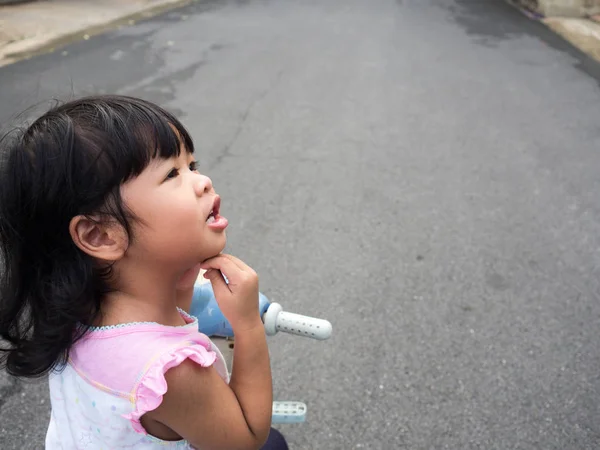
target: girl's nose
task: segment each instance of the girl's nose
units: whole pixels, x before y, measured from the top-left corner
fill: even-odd
[[[204,194],[209,192],[213,189],[213,185],[211,180],[208,176],[200,175],[198,180],[196,180],[195,187],[195,191],[198,196],[202,196]]]

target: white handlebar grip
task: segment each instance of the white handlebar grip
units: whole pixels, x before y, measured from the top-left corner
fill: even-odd
[[[274,335],[279,331],[320,340],[326,340],[331,336],[332,330],[332,326],[329,321],[292,313],[284,312],[280,304],[272,302],[264,316],[265,331],[267,335]]]

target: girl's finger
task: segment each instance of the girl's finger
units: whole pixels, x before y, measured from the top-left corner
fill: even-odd
[[[240,280],[237,275],[242,271],[234,262],[227,258],[222,255],[218,255],[203,262],[201,266],[204,269],[214,269],[218,270],[228,279],[230,283],[235,283]]]
[[[248,271],[252,270],[248,265],[238,258],[232,255],[228,254],[222,254],[222,256],[228,259],[229,259],[237,265],[241,270]]]
[[[232,293],[222,274],[219,270],[215,269],[209,269],[204,275],[205,278],[209,279],[212,285],[213,291],[217,299],[221,298],[222,295],[226,295]]]

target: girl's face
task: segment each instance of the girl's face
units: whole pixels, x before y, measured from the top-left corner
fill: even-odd
[[[211,179],[197,172],[194,157],[182,148],[179,156],[169,159],[155,159],[139,176],[123,185],[121,191],[123,201],[138,219],[132,224],[133,238],[129,245],[126,255],[135,260],[153,264],[163,264],[166,270],[178,270],[185,269],[220,253],[225,248],[227,219],[219,215],[220,197],[215,193]]]

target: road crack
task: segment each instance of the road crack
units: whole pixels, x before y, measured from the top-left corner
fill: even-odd
[[[209,169],[212,169],[221,163],[224,158],[231,155],[231,150],[237,141],[243,130],[246,122],[252,111],[279,83],[282,77],[284,71],[280,70],[275,78],[275,80],[269,84],[267,88],[263,90],[251,100],[246,108],[239,118],[235,132],[229,142],[224,146],[222,148],[215,160]]]

